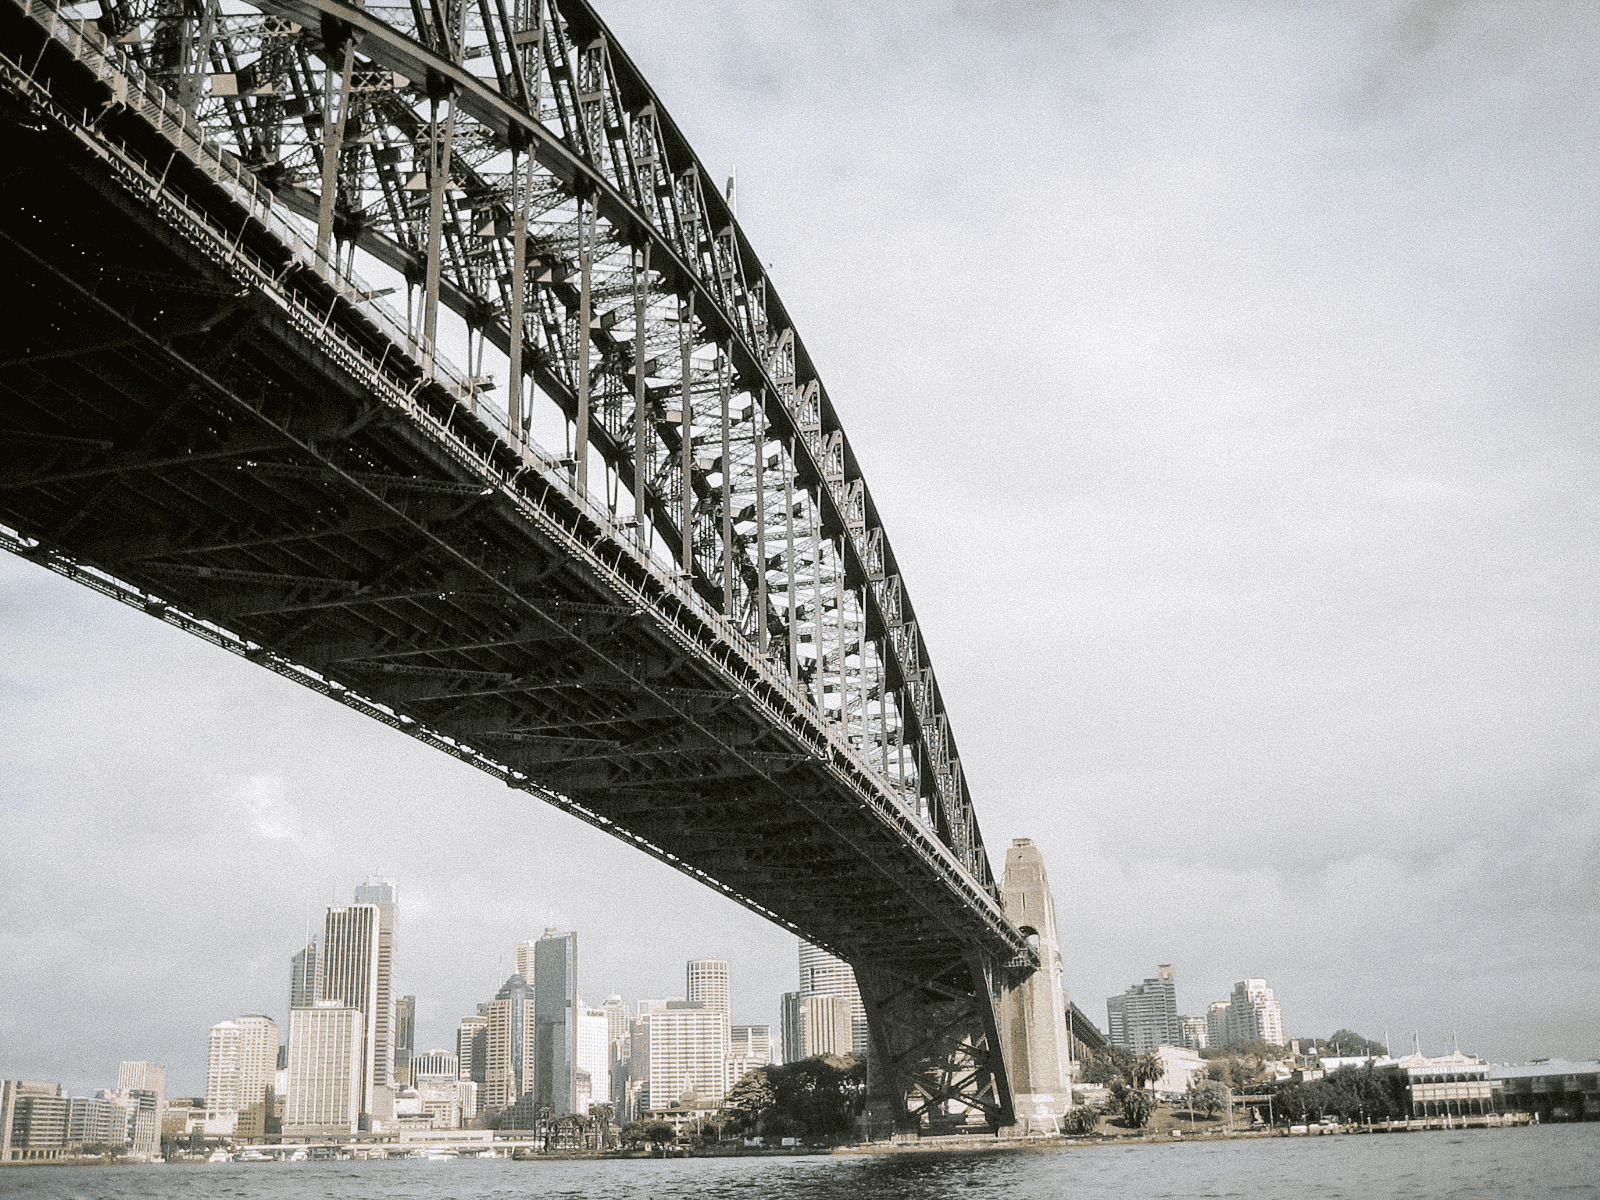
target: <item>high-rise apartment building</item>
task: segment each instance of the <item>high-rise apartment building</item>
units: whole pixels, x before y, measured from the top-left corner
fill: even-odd
[[[117,1086],[118,1091],[137,1097],[140,1102],[130,1138],[130,1153],[137,1158],[152,1158],[160,1152],[161,1121],[165,1106],[165,1070],[164,1065],[140,1061],[129,1061],[120,1063]],[[144,1103],[146,1095],[150,1099],[148,1104]]]
[[[520,974],[512,974],[492,1000],[482,1008],[486,1018],[483,1093],[484,1111],[499,1112],[509,1108],[534,1087],[536,1042],[535,1009],[532,990]]]
[[[1208,1018],[1200,1016],[1180,1016],[1179,1021],[1183,1048],[1199,1051],[1209,1046],[1209,1035]]]
[[[206,1104],[206,1133],[257,1137],[264,1133],[277,1065],[280,1032],[274,1020],[262,1014],[249,1014],[213,1025],[208,1041]],[[159,1138],[159,1116],[156,1134]]]
[[[384,976],[384,917],[378,903],[328,907],[319,948],[319,1006],[330,1001],[362,1012],[362,1069],[358,1092],[359,1110],[365,1119],[373,1115],[377,1087],[386,1087],[392,1073],[392,1044],[386,1038],[393,1031],[388,1000],[389,983]],[[291,1022],[290,1062],[295,1055]],[[381,1041],[377,1035],[380,1028],[385,1036]]]
[[[854,1053],[855,1039],[851,1008],[848,997],[828,994],[810,995],[794,992],[782,996],[782,1051],[784,1062],[789,1063],[819,1056],[841,1056]]]
[[[691,1002],[697,1002],[709,1009],[715,1009],[727,1014],[731,1012],[730,997],[730,977],[729,966],[726,960],[703,958],[688,961],[686,968],[686,999]]]
[[[308,1008],[290,1010],[288,1086],[283,1132],[287,1137],[357,1133],[361,1127],[363,1086],[372,1066],[364,1033],[364,1014],[359,1008],[328,999]]]
[[[866,1017],[853,969],[846,962],[822,949],[801,940],[799,948],[800,995],[806,997],[822,995],[842,996],[847,1004],[852,1034],[849,1051],[829,1051],[833,1053],[851,1052],[865,1058],[869,1049],[869,1038]]]
[[[576,1082],[577,940],[576,932],[559,932],[551,926],[534,945],[534,1012],[536,1033],[534,1079],[537,1107],[549,1107],[557,1115],[578,1111]]]
[[[1207,1048],[1222,1048],[1228,1044],[1228,1027],[1227,1023],[1230,1006],[1229,1001],[1217,1001],[1209,1006],[1206,1017],[1207,1037]]]
[[[1160,1045],[1182,1046],[1182,1034],[1176,1005],[1174,972],[1170,965],[1163,964],[1158,967],[1158,975],[1131,986],[1122,995],[1107,998],[1108,1041],[1134,1055],[1144,1054]]]
[[[729,1026],[726,1013],[691,1001],[667,1001],[664,1007],[643,1013],[634,1026],[635,1073],[642,1086],[638,1100],[639,1110],[664,1108],[680,1102],[698,1110],[718,1108],[726,1094]]]
[[[1264,979],[1246,979],[1236,983],[1226,1011],[1226,1045],[1255,1041],[1278,1045],[1284,1044],[1283,1025],[1281,1010],[1272,990]]]

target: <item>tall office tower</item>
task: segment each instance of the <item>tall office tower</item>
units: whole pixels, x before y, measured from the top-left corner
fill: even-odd
[[[392,1097],[393,1065],[396,1046],[396,1000],[393,987],[393,976],[397,914],[396,892],[392,881],[379,878],[371,878],[354,889],[355,903],[376,905],[379,914],[378,949],[379,961],[376,1007],[368,1017],[374,1057],[373,1081]]]
[[[397,998],[395,1002],[395,1034],[393,1068],[393,1078],[398,1086],[405,1086],[410,1077],[410,1060],[413,1053],[414,1043],[416,998],[413,994]]]
[[[152,1157],[159,1152],[161,1119],[165,1108],[165,1067],[160,1064],[130,1061],[121,1063],[119,1068],[117,1090],[128,1093],[147,1093],[152,1099],[150,1109],[151,1120],[145,1121],[146,1110],[141,1107],[131,1139],[131,1151],[135,1156]]]
[[[492,1001],[482,1007],[486,1018],[483,1097],[484,1111],[497,1112],[509,1108],[535,1086],[535,1014],[532,991],[521,974],[512,974]]]
[[[1192,1050],[1206,1049],[1209,1044],[1207,1017],[1191,1016],[1180,1016],[1179,1020],[1183,1047]]]
[[[576,1113],[587,1113],[593,1105],[610,1102],[609,1016],[605,1009],[586,1006],[580,1003],[576,1010],[575,1065]]]
[[[473,1084],[474,1102],[471,1107],[463,1107],[462,1113],[464,1121],[481,1114],[486,1092],[487,1064],[487,1005],[480,1005],[480,1014],[465,1016],[459,1024],[456,1036],[456,1048],[460,1082]]]
[[[729,965],[725,960],[704,958],[691,960],[686,965],[686,999],[691,1002],[698,1002],[711,1009],[717,1009],[727,1014],[731,1013]]]
[[[551,926],[535,944],[534,1004],[536,1037],[534,1083],[537,1106],[549,1106],[557,1116],[577,1111],[576,1075],[577,937],[575,932],[561,933]]]
[[[292,957],[289,1008],[312,1007],[318,998],[317,964],[318,954],[317,939],[313,938],[304,948]]]
[[[392,1070],[392,1045],[375,1039],[380,1020],[385,1033],[391,1029],[388,1004],[380,1005],[382,928],[381,906],[371,903],[328,907],[319,950],[319,1005],[330,1001],[362,1012],[362,1070],[358,1093],[361,1117],[369,1123],[378,1098],[376,1088],[386,1085]],[[295,1056],[291,1023],[291,1063]]]
[[[784,994],[782,1000],[782,1050],[784,1062],[790,1063],[821,1055],[840,1056],[855,1053],[855,1031],[848,997],[836,995],[806,995],[797,992]]]
[[[220,1022],[211,1029],[208,1045],[206,1108],[207,1133],[258,1136],[264,1134],[269,1097],[277,1067],[279,1035],[275,1021],[263,1014],[248,1014],[233,1020]]]
[[[642,1109],[662,1109],[678,1102],[702,1111],[719,1107],[727,1092],[726,1068],[729,1042],[729,1027],[726,1014],[692,1001],[668,1001],[664,1008],[643,1014],[635,1028],[634,1045],[644,1044],[643,1062],[635,1061],[642,1087],[638,1102]]]
[[[363,1116],[362,1099],[364,1084],[371,1067],[364,1030],[364,1016],[360,1009],[334,1000],[317,1002],[313,1007],[290,1010],[288,1089],[282,1132],[288,1137],[322,1134],[353,1134],[360,1131]]]
[[[1226,1028],[1227,1045],[1253,1041],[1282,1045],[1284,1041],[1281,1009],[1265,979],[1248,979],[1236,983],[1227,1009]]]
[[[1208,1048],[1224,1048],[1228,1043],[1228,1016],[1231,1005],[1227,1000],[1210,1003],[1206,1017],[1207,1041]]]
[[[631,1016],[625,1003],[619,994],[609,995],[600,1007],[607,1015],[608,1025],[607,1044],[628,1040],[631,1023]]]
[[[535,977],[535,953],[536,941],[529,940],[518,943],[514,946],[514,969],[516,974],[522,975],[531,985]]]
[[[869,1052],[869,1038],[866,1017],[853,969],[845,962],[823,949],[802,941],[799,945],[800,994],[804,996],[833,995],[844,997],[847,1003],[852,1032],[851,1050],[829,1051],[833,1053],[851,1052],[864,1058]]]
[[[747,1060],[753,1065],[765,1065],[773,1062],[775,1049],[769,1025],[736,1025],[730,1027],[730,1055]]]
[[[1107,1001],[1109,1041],[1136,1056],[1162,1045],[1182,1046],[1182,1030],[1178,1020],[1173,969],[1169,964],[1158,965],[1158,975],[1131,986],[1121,996],[1109,997]]]

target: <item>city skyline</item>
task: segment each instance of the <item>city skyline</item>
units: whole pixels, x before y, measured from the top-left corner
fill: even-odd
[[[1175,964],[1191,1016],[1243,977],[1267,977],[1290,1006],[1291,1035],[1421,1029],[1424,1046],[1460,1041],[1490,1059],[1594,1054],[1593,1003],[1530,1004],[1530,995],[1594,996],[1597,927],[1596,596],[1592,186],[1596,103],[1570,81],[1587,78],[1600,35],[1593,5],[1372,5],[973,9],[794,21],[767,7],[617,2],[605,14],[715,175],[739,165],[740,217],[830,384],[916,600],[988,846],[1032,836],[1052,863],[1069,995],[1087,1012],[1162,961]],[[348,710],[8,555],[0,564],[0,717],[7,731],[0,797],[0,1056],[26,1073],[91,1088],[128,1057],[172,1064],[177,1094],[198,1094],[196,1032],[242,1012],[284,1013],[283,947],[301,948],[305,915],[376,870],[406,879],[402,991],[417,995],[421,1044],[505,980],[507,948],[552,924],[589,938],[584,994],[678,995],[685,960],[712,955],[736,964],[735,1018],[778,1025],[776,1006],[746,1013],[740,997],[792,991],[792,938],[659,863]],[[116,1006],[99,989],[108,962],[120,981]],[[486,856],[512,832],[531,852]]]

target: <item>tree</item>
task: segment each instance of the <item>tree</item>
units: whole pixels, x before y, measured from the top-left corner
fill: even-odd
[[[1221,1084],[1209,1081],[1192,1083],[1189,1092],[1189,1104],[1192,1111],[1198,1110],[1208,1116],[1213,1116],[1226,1105],[1226,1090]]]
[[[1153,1105],[1147,1093],[1140,1088],[1126,1088],[1120,1098],[1124,1121],[1129,1128],[1138,1129],[1147,1124],[1153,1112]]]
[[[1165,1074],[1165,1065],[1158,1051],[1152,1050],[1134,1060],[1131,1081],[1138,1089],[1153,1084]]]
[[[674,1129],[669,1123],[662,1121],[654,1121],[643,1125],[642,1132],[644,1139],[655,1145],[659,1151],[665,1144],[674,1140],[676,1135]]]
[[[734,1085],[725,1099],[722,1114],[726,1129],[730,1134],[747,1136],[758,1132],[762,1120],[776,1105],[776,1097],[769,1079],[769,1067],[759,1067],[749,1072]]]
[[[1084,1078],[1087,1083],[1109,1086],[1114,1080],[1132,1081],[1134,1057],[1117,1046],[1108,1045],[1099,1050],[1091,1051],[1084,1072]]]
[[[645,1140],[643,1125],[636,1121],[629,1121],[622,1126],[618,1132],[619,1138],[624,1145],[631,1146],[636,1146]]]
[[[1099,1113],[1092,1105],[1078,1105],[1065,1114],[1063,1125],[1065,1134],[1085,1135],[1092,1132],[1099,1121]]]

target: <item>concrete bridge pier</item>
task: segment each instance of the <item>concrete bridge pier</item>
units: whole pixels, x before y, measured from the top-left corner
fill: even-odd
[[[1007,851],[1002,893],[1005,915],[1035,945],[1041,968],[1025,975],[1011,971],[1002,985],[997,1014],[1002,1051],[1012,1089],[1013,1110],[1021,1132],[1059,1132],[1059,1117],[1071,1107],[1071,1059],[1065,1019],[1065,995],[1054,905],[1042,854],[1031,839],[1017,838]]]

